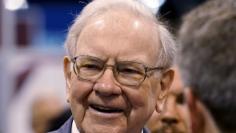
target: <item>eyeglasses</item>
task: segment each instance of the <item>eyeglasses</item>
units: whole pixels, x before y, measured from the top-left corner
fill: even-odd
[[[78,78],[80,79],[94,82],[102,76],[107,68],[109,67],[112,69],[115,79],[120,83],[124,85],[131,86],[139,86],[145,79],[148,75],[149,72],[163,69],[163,67],[157,67],[151,68],[144,65],[140,63],[129,61],[120,61],[115,63],[117,64],[113,65],[107,65],[105,61],[96,57],[94,57],[86,55],[81,55],[73,58],[71,60],[73,63],[73,69]]]

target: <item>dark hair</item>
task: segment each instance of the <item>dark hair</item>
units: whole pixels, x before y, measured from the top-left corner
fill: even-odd
[[[236,121],[235,123],[236,115],[236,0],[210,0],[189,13],[185,18],[179,33],[179,40],[180,44],[178,65],[179,64],[185,84],[191,87],[196,95],[201,100],[211,113],[219,127],[223,132],[236,130]]]

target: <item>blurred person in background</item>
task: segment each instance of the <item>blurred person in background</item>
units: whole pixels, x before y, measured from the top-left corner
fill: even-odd
[[[63,75],[62,67],[60,63],[54,60],[48,59],[51,57],[44,56],[48,58],[37,58],[37,64],[30,72],[27,77],[25,77],[19,92],[14,97],[9,105],[9,109],[7,113],[7,129],[8,129],[6,133],[33,133],[40,127],[45,127],[40,125],[45,125],[44,121],[47,121],[58,114],[59,112],[63,112],[67,105],[65,101],[65,88],[64,90],[65,83]],[[14,128],[11,126],[14,125]],[[45,131],[45,129],[42,130]]]
[[[189,111],[187,103],[187,98],[184,90],[184,86],[181,79],[179,72],[179,70],[176,66],[174,69],[175,70],[175,74],[173,82],[169,92],[167,96],[166,103],[164,109],[160,114],[155,111],[147,123],[147,126],[149,130],[153,133],[190,133],[190,127],[191,123]]]
[[[112,1],[102,0],[95,0],[88,4],[83,10],[70,29],[66,41],[65,46],[69,55],[64,57],[64,70],[67,88],[67,100],[71,106],[72,116],[60,129],[52,133],[146,133],[145,124],[155,110],[159,112],[163,110],[163,105],[169,88],[173,80],[174,72],[171,68],[175,54],[175,44],[170,33],[167,30],[156,18],[152,12],[142,4],[135,0],[116,0]]]
[[[179,53],[179,64],[184,83],[192,91],[189,91],[189,99],[188,103],[191,111],[191,116],[194,121],[192,125],[193,133],[236,133],[236,96],[236,54],[236,0],[209,0],[208,2],[192,11],[185,17],[184,22],[180,29],[179,38],[181,45]]]
[[[70,118],[72,114],[71,115],[71,111],[69,107],[66,108],[66,109],[57,116],[50,120],[49,123],[47,132],[53,131],[58,129],[59,128]]]
[[[51,120],[58,117],[64,110],[64,106],[63,105],[60,101],[60,100],[57,96],[53,95],[43,95],[45,96],[40,96],[35,99],[32,104],[31,111],[32,109],[32,126],[34,133],[46,133],[50,127],[51,123]]]

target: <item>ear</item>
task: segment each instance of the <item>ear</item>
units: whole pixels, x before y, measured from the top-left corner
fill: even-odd
[[[71,88],[71,65],[70,58],[67,56],[64,57],[64,63],[63,61],[64,65],[64,75],[66,82],[66,97],[68,103],[69,101],[69,92]]]
[[[161,88],[160,92],[158,96],[156,108],[156,111],[160,113],[163,109],[166,101],[169,90],[173,81],[174,75],[174,71],[173,69],[169,69],[162,74],[160,84]]]

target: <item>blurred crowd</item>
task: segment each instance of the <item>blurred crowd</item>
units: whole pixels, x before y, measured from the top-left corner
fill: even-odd
[[[236,124],[233,122],[236,117],[236,99],[234,96],[236,93],[236,53],[236,1],[232,0],[184,0],[180,1],[176,0],[166,0],[158,8],[155,13],[158,18],[168,25],[170,30],[175,36],[178,48],[178,52],[174,68],[175,72],[174,80],[167,96],[164,107],[164,111],[153,113],[146,126],[151,133],[236,133]],[[4,2],[1,2],[0,19],[0,53],[0,67],[1,79],[0,92],[1,108],[0,117],[2,117],[0,129],[0,133],[45,133],[59,128],[71,115],[69,107],[66,101],[66,85],[63,73],[63,41],[62,45],[48,46],[43,43],[43,48],[37,46],[37,39],[29,41],[31,36],[44,27],[35,27],[31,24],[25,23],[21,24],[22,20],[18,19],[11,11],[6,11]],[[11,35],[11,33],[4,33],[5,30],[3,18],[7,14],[15,21],[19,21],[14,25],[19,28],[13,31],[15,42],[4,37]],[[81,1],[80,9],[90,1]],[[27,30],[27,28],[36,28],[35,31]],[[6,45],[7,42],[16,44]],[[29,31],[35,33],[24,33]],[[52,44],[58,42],[48,42]],[[10,21],[12,19],[4,18]],[[61,37],[57,40],[61,41]],[[51,23],[58,23],[54,21]]]

